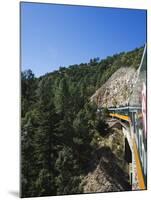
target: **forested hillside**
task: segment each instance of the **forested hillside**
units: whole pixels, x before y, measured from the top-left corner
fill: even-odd
[[[24,197],[70,194],[79,193],[83,193],[84,191],[81,183],[84,176],[88,175],[89,169],[89,164],[98,147],[95,137],[97,135],[102,136],[102,140],[109,130],[108,126],[105,121],[106,112],[99,115],[96,114],[97,106],[94,102],[90,102],[91,95],[106,82],[115,71],[122,67],[131,67],[137,69],[139,65],[143,51],[143,47],[142,47],[126,53],[124,52],[110,56],[105,59],[101,60],[98,58],[90,59],[89,63],[82,63],[79,65],[73,65],[66,67],[60,67],[59,70],[46,74],[38,78],[35,77],[31,70],[23,71],[21,74],[21,169],[22,197]]]

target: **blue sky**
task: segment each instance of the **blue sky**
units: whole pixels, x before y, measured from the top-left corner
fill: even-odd
[[[146,11],[142,10],[101,8],[93,7],[73,6],[69,6],[49,4],[21,3],[21,66],[22,70],[31,69],[37,77],[46,73],[56,70],[61,66],[68,66],[74,64],[79,64],[83,62],[89,62],[90,58],[99,57],[101,59],[122,51],[127,51],[143,45],[146,41]]]

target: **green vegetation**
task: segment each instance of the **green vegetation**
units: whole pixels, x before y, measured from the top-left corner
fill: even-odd
[[[143,49],[142,47],[131,52],[117,54],[100,61],[99,58],[91,59],[89,63],[82,63],[79,65],[74,65],[67,67],[69,68],[62,67],[57,71],[52,72],[38,78],[35,77],[31,70],[24,71],[21,75],[22,91],[21,104],[22,102],[21,123],[21,171],[22,197],[42,196],[66,194],[81,193],[82,189],[80,186],[82,176],[86,173],[87,165],[91,158],[92,153],[96,150],[96,146],[94,142],[94,136],[99,135],[105,136],[108,132],[108,128],[106,123],[103,118],[96,115],[97,105],[89,102],[91,95],[120,67],[132,67],[137,68],[140,62]],[[106,116],[107,112],[106,108],[101,116]]]

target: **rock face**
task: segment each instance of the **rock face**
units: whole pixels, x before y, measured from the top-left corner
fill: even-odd
[[[127,169],[128,166],[124,159],[124,138],[123,134],[120,129],[114,128],[114,130],[112,130],[112,134],[108,135],[108,137],[103,139],[99,143],[98,148],[92,157],[91,161],[88,165],[88,171],[87,175],[83,178],[82,185],[83,191],[84,193],[103,192],[110,192],[131,190],[131,187],[129,183],[129,177]]]
[[[93,171],[88,173],[88,175],[84,178],[83,183],[83,189],[84,193],[101,192],[126,191],[131,190],[131,187],[128,180],[128,174],[127,174],[119,167],[117,158],[115,156],[110,149],[111,148],[106,147],[102,147],[104,148],[99,149],[97,153],[99,158],[99,162],[97,166]]]
[[[137,72],[134,68],[128,67],[122,67],[116,71],[107,81],[102,87],[98,89],[95,93],[90,99],[92,101],[97,102],[95,103],[99,106],[97,107],[111,107],[126,106],[128,103],[131,92],[132,94],[133,87],[136,82],[137,78]]]

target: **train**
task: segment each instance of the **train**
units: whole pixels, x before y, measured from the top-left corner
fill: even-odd
[[[133,160],[132,158],[131,181],[132,187],[134,190],[143,189],[147,189],[147,92],[146,88],[147,80],[147,49],[146,44],[144,50],[140,65],[137,71],[138,71],[138,78],[133,89],[133,91],[129,99],[128,105],[120,107],[109,107],[108,109],[110,118],[111,117],[112,117],[116,118],[129,126],[130,133],[131,137],[131,142],[133,147],[132,154]],[[135,168],[134,166],[136,166],[136,170]]]

